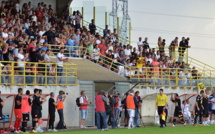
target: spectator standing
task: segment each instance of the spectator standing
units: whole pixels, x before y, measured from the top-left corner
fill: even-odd
[[[96,26],[94,21],[96,20],[92,19],[90,24],[89,25],[90,33],[94,35],[95,35],[96,31]]]
[[[135,109],[135,117],[134,121],[135,127],[140,127],[139,122],[140,122],[140,118],[139,114],[140,116],[140,111],[142,100],[140,96],[139,95],[139,91],[136,91],[135,94],[136,97],[138,102],[138,108]]]
[[[143,42],[143,48],[146,49],[150,49],[148,41],[148,38],[146,36],[145,39]]]
[[[68,50],[70,55],[68,56],[75,57],[76,55],[73,50],[76,48],[74,48],[75,44],[75,40],[74,35],[71,35],[71,36],[67,41],[66,45],[67,49]]]
[[[88,109],[88,105],[92,104],[92,102],[88,102],[88,99],[84,90],[81,91],[80,103],[81,117],[82,118],[81,121],[81,128],[86,128],[85,124],[86,118],[87,120]]]
[[[65,92],[61,90],[60,89],[59,94],[57,97],[57,100],[59,100],[57,106],[57,110],[59,115],[59,119],[60,119],[58,124],[57,129],[66,129],[65,125],[64,124],[64,115],[63,111],[64,107],[63,102],[65,101],[66,97]]]
[[[175,58],[175,49],[178,45],[178,37],[175,37],[175,38],[171,43],[169,47],[169,52],[170,56],[172,56],[174,60]]]
[[[137,45],[138,47],[142,47],[143,46],[142,37],[139,37],[139,42],[138,40]]]
[[[77,10],[77,13],[75,17],[76,26],[76,30],[81,28],[80,24],[82,17],[82,16],[79,10]]]
[[[54,98],[55,96],[54,92],[51,92],[50,95],[49,102],[48,106],[49,104],[48,110],[49,108],[49,127],[48,131],[52,131],[56,132],[57,130],[54,128],[55,116],[56,107],[58,104],[59,99],[55,102]]]
[[[109,100],[104,96],[104,91],[100,91],[99,95],[97,95],[95,99],[96,103],[96,122],[98,131],[101,131],[102,129],[100,123],[101,119],[103,122],[104,130],[107,131],[109,131],[108,127],[107,129],[106,114],[105,109],[105,105],[104,101],[108,102],[106,103],[109,104]]]
[[[103,31],[103,37],[106,37],[108,33],[108,25],[106,25],[105,29]]]
[[[63,53],[64,53],[64,47],[63,49],[61,46],[60,51],[57,55],[57,61],[56,59],[57,67],[57,71],[58,75],[57,73],[58,79],[58,83],[61,84],[61,77],[63,74],[62,75],[63,69],[63,63],[69,61],[69,60],[67,57],[66,59]]]

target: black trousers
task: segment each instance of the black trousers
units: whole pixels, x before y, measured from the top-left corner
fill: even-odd
[[[54,125],[55,117],[55,113],[50,113],[49,122],[49,129],[54,129]]]

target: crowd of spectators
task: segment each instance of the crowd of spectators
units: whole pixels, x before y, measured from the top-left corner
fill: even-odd
[[[8,61],[36,62],[37,63],[51,63],[47,65],[49,74],[53,76],[56,68],[58,72],[58,75],[62,76],[63,66],[59,66],[52,63],[62,63],[69,60],[64,57],[76,57],[81,56],[105,67],[119,74],[129,78],[147,78],[160,77],[162,71],[164,77],[175,79],[176,68],[178,68],[178,78],[192,78],[196,79],[199,75],[195,69],[189,70],[189,66],[187,66],[183,60],[185,50],[190,47],[189,44],[189,38],[182,37],[182,40],[178,44],[178,36],[173,40],[169,46],[166,45],[166,41],[160,37],[158,39],[158,50],[151,48],[147,36],[143,42],[141,36],[137,43],[137,47],[133,47],[119,42],[119,37],[115,28],[112,32],[107,25],[103,31],[103,34],[96,32],[97,29],[93,19],[87,28],[86,26],[81,27],[82,14],[78,11],[74,11],[72,15],[69,15],[69,7],[67,6],[62,13],[61,17],[57,17],[56,12],[52,9],[52,5],[48,5],[43,2],[39,3],[35,9],[32,5],[30,1],[21,5],[19,0],[17,0],[17,4],[11,1],[2,1],[0,11],[1,15],[0,22],[0,61],[4,61],[2,66],[6,71],[1,74],[12,74],[11,65]],[[34,75],[35,66],[39,67],[36,71],[37,75],[41,76],[45,75],[45,65],[41,64],[36,64],[32,66],[32,64],[27,64],[25,70],[27,75]],[[23,68],[24,64],[20,63],[14,65],[15,74],[23,75]],[[56,61],[50,60],[49,53],[53,53],[57,55]],[[176,50],[179,50],[179,55],[177,61],[175,56]],[[169,54],[165,52],[165,47],[169,47]],[[37,80],[43,83],[45,82],[42,78]],[[20,77],[17,81],[21,82],[23,81]],[[28,82],[32,82],[33,78],[27,80]],[[6,79],[2,75],[3,81]],[[188,69],[184,72],[183,69]]]

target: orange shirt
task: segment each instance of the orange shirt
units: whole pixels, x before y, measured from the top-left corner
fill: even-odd
[[[57,110],[64,109],[63,100],[60,100],[57,105]],[[58,99],[59,95],[58,97],[57,95],[57,101]]]
[[[128,95],[126,101],[127,109],[135,109],[134,95]]]

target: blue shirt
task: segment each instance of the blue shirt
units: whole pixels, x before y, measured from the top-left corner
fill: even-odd
[[[46,47],[42,47],[40,51],[44,50],[46,52],[48,48]]]
[[[76,46],[74,44],[75,40],[72,40],[71,38],[67,40],[66,46],[70,46],[66,48],[69,49],[71,48],[71,50],[75,49],[72,47]]]

